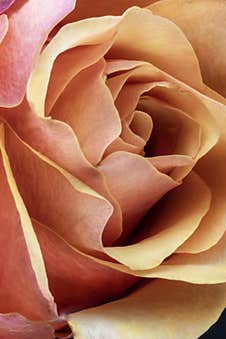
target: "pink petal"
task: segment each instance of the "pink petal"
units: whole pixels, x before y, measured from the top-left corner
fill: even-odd
[[[135,228],[140,220],[151,207],[155,203],[169,190],[177,186],[177,183],[175,182],[169,177],[157,171],[145,158],[126,152],[117,152],[110,155],[100,163],[99,168],[104,174],[111,192],[115,197],[121,206],[123,218],[123,238],[127,238]]]
[[[125,290],[132,286],[139,278],[128,275],[107,267],[96,262],[90,257],[84,255],[71,246],[55,233],[43,225],[34,220],[33,223],[41,247],[46,265],[50,288],[54,296],[60,312],[69,312],[95,306],[110,300],[115,299],[121,296]]]
[[[0,47],[0,106],[13,106],[21,102],[25,92],[27,81],[30,75],[33,64],[51,28],[63,17],[73,9],[75,0],[69,0],[63,1],[49,0],[43,9],[43,1],[39,0],[31,0],[27,1],[16,1],[7,13],[9,17],[9,30],[6,38]]]
[[[4,12],[13,4],[15,0],[1,0],[0,5],[0,14]]]
[[[0,164],[1,187],[0,200],[0,222],[1,226],[0,249],[0,269],[1,273],[0,294],[0,311],[5,313],[12,312],[17,312],[22,314],[30,319],[38,320],[43,319],[50,319],[56,317],[56,312],[52,297],[48,289],[48,283],[40,249],[29,218],[26,209],[20,196],[10,168],[9,162],[4,147],[4,139],[3,128],[1,125],[1,138],[0,147],[1,151]]]
[[[108,145],[114,141],[120,134],[121,130],[121,125],[118,113],[115,108],[114,103],[109,90],[104,81],[103,74],[105,64],[103,60],[100,60],[99,62],[81,72],[72,80],[56,103],[51,112],[52,117],[66,122],[72,127],[76,134],[82,149],[87,159],[95,165],[100,161],[104,152]]]
[[[8,29],[8,19],[6,15],[1,15],[0,18],[0,44],[5,37],[7,33]]]
[[[51,326],[46,323],[32,322],[26,319],[18,314],[0,314],[0,335],[1,339],[54,339],[54,332]]]

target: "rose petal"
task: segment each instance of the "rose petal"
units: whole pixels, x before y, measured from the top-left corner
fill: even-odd
[[[15,0],[1,0],[0,7],[0,14],[4,12],[13,4]]]
[[[2,42],[6,35],[8,30],[8,19],[6,15],[0,15],[0,43]]]
[[[100,164],[99,168],[106,178],[109,189],[121,206],[123,219],[123,232],[122,236],[124,240],[130,235],[148,210],[168,191],[177,186],[177,183],[167,176],[157,171],[145,158],[126,152],[117,152],[106,157]],[[139,201],[137,198],[139,195]]]
[[[121,211],[119,205],[107,188],[103,176],[100,172],[87,161],[82,152],[75,135],[70,127],[66,124],[62,122],[45,118],[41,118],[31,112],[25,101],[19,107],[8,110],[1,110],[0,114],[7,122],[24,142],[40,153],[46,156],[54,162],[103,196],[112,204],[114,210],[104,230],[103,238],[105,243],[109,245],[113,243],[120,235],[122,230],[122,220]]]
[[[1,232],[0,247],[1,251],[0,256],[1,277],[0,296],[0,304],[1,312],[18,312],[32,319],[38,320],[43,319],[49,319],[56,316],[55,307],[52,296],[49,291],[47,278],[41,252],[29,217],[18,190],[12,174],[9,162],[4,146],[4,131],[1,124],[0,147],[1,153],[0,166],[1,186],[0,205]]]
[[[169,175],[175,179],[175,177],[172,172],[175,168],[193,167],[194,163],[193,159],[191,157],[183,155],[173,154],[172,155],[168,155],[152,157],[148,159],[160,172],[165,173]]]
[[[159,265],[163,260],[174,252],[197,228],[200,222],[209,209],[211,197],[210,191],[203,181],[194,173],[190,173],[184,181],[182,185],[168,193],[160,204],[156,212],[147,219],[145,228],[146,232],[145,239],[128,246],[106,248],[105,251],[115,259],[134,270],[145,270]],[[139,201],[143,202],[143,195],[138,193]],[[158,187],[155,177],[153,179],[154,183]],[[142,183],[141,179],[143,175],[138,180]],[[136,201],[138,206],[137,196],[136,194]],[[136,212],[137,206],[134,207]],[[158,194],[157,188],[155,188]],[[136,181],[137,186],[138,181]]]
[[[53,39],[44,51],[35,67],[28,85],[27,97],[34,111],[40,115],[44,115],[45,100],[51,69],[56,58],[60,53],[77,46],[98,44],[109,41],[114,38],[115,43],[108,56],[109,57],[117,52],[124,58],[129,59],[139,59],[154,62],[160,67],[165,68],[174,75],[178,75],[199,89],[202,86],[199,72],[198,63],[191,47],[181,31],[172,23],[165,19],[154,16],[147,10],[143,10],[138,8],[131,8],[120,17],[115,17],[109,16],[89,19],[64,26]],[[138,46],[136,39],[140,42],[145,41],[144,36],[144,31],[149,33],[147,33],[151,40],[150,44],[151,48],[147,50],[147,43]],[[137,33],[133,32],[134,22],[138,22],[136,27],[140,27],[140,19],[142,22],[142,31],[139,29]],[[120,46],[123,39],[123,48],[128,51],[127,56]],[[183,67],[178,67],[179,60],[183,59]],[[165,55],[166,59],[158,56],[157,49],[161,55]],[[173,46],[180,46],[177,48],[171,48],[171,42]],[[156,42],[156,49],[152,48]],[[160,65],[157,60],[162,60]],[[167,65],[172,65],[171,70]],[[190,74],[187,80],[187,73]],[[184,64],[188,65],[185,69]],[[146,58],[144,57],[144,49]],[[134,45],[134,50],[131,49]]]
[[[180,280],[197,284],[213,284],[226,282],[226,272],[225,268],[226,252],[226,232],[218,243],[210,249],[200,253],[192,254],[176,254],[165,261],[161,266],[157,267],[152,270],[148,272],[142,272],[141,276],[149,278],[154,278],[158,277],[172,280]]]
[[[53,229],[72,244],[85,251],[102,250],[102,234],[106,224],[112,212],[112,206],[107,200],[79,180],[39,153],[23,142],[9,129],[7,129],[6,140],[6,147],[10,159],[13,172],[21,194],[27,206],[30,216],[46,224]]]
[[[200,160],[197,166],[197,170],[199,174],[206,182],[211,190],[212,196],[211,207],[209,212],[203,220],[200,226],[191,238],[186,241],[179,249],[180,252],[184,252],[195,253],[206,250],[217,243],[223,235],[226,229],[225,221],[226,213],[225,205],[226,197],[225,175],[226,167],[226,157],[225,153],[226,139],[225,127],[226,121],[225,117],[226,115],[226,106],[198,93],[195,94],[200,97],[200,98],[215,118],[217,122],[218,127],[221,131],[221,136],[216,146]]]
[[[7,37],[0,46],[0,106],[14,106],[21,102],[24,95],[27,82],[31,72],[31,70],[37,55],[40,51],[43,44],[51,28],[61,19],[73,9],[75,1],[71,0],[62,1],[50,0],[48,2],[45,6],[45,10],[43,10],[43,2],[40,0],[31,0],[27,1],[18,1],[10,8],[8,13],[9,19],[9,29],[7,35]],[[27,35],[29,31],[29,39]]]
[[[197,55],[205,83],[226,97],[226,88],[225,83],[226,71],[226,57],[225,53],[226,37],[225,31],[226,11],[225,0],[220,0],[216,1],[208,0],[204,1],[200,0],[167,0],[163,1],[159,1],[149,7],[154,14],[160,15],[168,18],[177,24],[183,31],[191,43]]]
[[[0,335],[1,339],[41,339],[39,338],[46,339],[54,339],[54,332],[51,326],[45,323],[32,322],[26,319],[18,314],[0,314]]]
[[[152,15],[148,10],[144,10],[137,8],[133,8],[124,13],[125,20],[123,20],[113,45],[107,54],[107,58],[111,59],[120,57],[121,59],[140,60],[149,62],[179,79],[198,89],[202,89],[202,81],[198,61],[194,52],[190,44],[183,33],[173,22],[158,16]]]
[[[95,165],[100,161],[104,152],[108,145],[114,141],[121,134],[121,124],[117,110],[115,108],[114,103],[109,90],[104,81],[103,73],[105,64],[103,60],[100,60],[99,62],[81,72],[76,76],[72,80],[58,100],[51,112],[53,118],[67,122],[72,127],[76,134],[82,149],[87,159]]]
[[[219,317],[225,306],[226,292],[226,284],[209,286],[200,286],[188,284],[180,282],[173,282],[162,280],[155,280],[145,285],[135,292],[123,299],[95,308],[72,314],[68,316],[69,323],[75,336],[87,339],[92,335],[92,339],[107,338],[112,339],[131,338],[155,339],[157,338],[180,339],[183,332],[183,339],[188,339],[197,338],[213,324]]]
[[[149,139],[150,138],[153,127],[153,122],[150,116],[146,113],[142,111],[135,111],[131,122],[129,126],[132,131],[137,135],[141,137],[144,141],[146,143]]]
[[[124,291],[133,285],[139,278],[128,275],[102,265],[81,253],[71,246],[55,233],[48,228],[34,220],[32,221],[40,244],[46,265],[50,288],[57,303],[58,309],[61,313],[70,312],[88,307],[92,307],[116,298],[120,297]]]
[[[75,10],[63,20],[62,24],[79,20],[90,17],[102,16],[107,15],[119,15],[123,13],[128,7],[135,6],[144,7],[159,0],[118,0],[110,1],[102,0],[98,0],[98,2],[94,4],[92,0],[77,0]]]

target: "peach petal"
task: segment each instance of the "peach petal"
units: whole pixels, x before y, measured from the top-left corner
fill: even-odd
[[[134,153],[140,154],[144,155],[144,151],[145,141],[139,136],[134,133],[130,128],[128,124],[124,121],[122,121],[122,131],[120,137],[120,138],[128,144],[129,144],[135,147],[136,151]]]
[[[33,223],[42,251],[47,269],[48,278],[51,290],[58,306],[60,313],[66,313],[85,308],[92,307],[116,298],[120,297],[125,290],[132,286],[139,278],[128,275],[102,265],[81,253],[71,246],[55,233],[48,228],[34,220]]]
[[[144,140],[145,144],[149,139],[150,138],[153,127],[153,122],[150,115],[142,111],[135,111],[131,122],[129,126],[132,131],[137,135],[141,137]]]
[[[41,55],[33,70],[27,89],[27,99],[35,113],[41,116],[45,116],[45,101],[52,68],[55,61],[58,55],[66,51],[75,47],[87,45],[96,45],[106,43],[112,40],[117,31],[119,25],[123,18],[117,17],[109,17],[95,18],[66,25],[59,31],[45,49]]]
[[[13,172],[21,194],[25,202],[30,215],[36,219],[52,228],[70,243],[85,251],[93,251],[102,249],[102,234],[106,224],[113,211],[112,205],[103,197],[40,153],[39,153],[23,142],[9,129],[7,129],[6,140],[6,147],[10,159]]]
[[[137,8],[133,8],[124,13],[125,20],[123,20],[113,45],[106,56],[111,59],[117,58],[120,56],[121,59],[139,60],[146,61],[151,63],[175,77],[181,80],[195,88],[202,89],[202,80],[198,60],[189,42],[183,32],[172,22],[164,18],[158,16],[152,15],[150,11]]]
[[[167,279],[180,280],[198,284],[213,284],[226,282],[226,272],[225,268],[226,254],[226,232],[219,242],[214,246],[208,250],[204,251],[200,253],[192,254],[176,254],[165,261],[161,266],[157,267],[152,270],[148,272],[143,272],[142,276],[150,278],[155,278],[157,277]]]
[[[106,67],[105,71],[107,76],[112,76],[114,72],[115,73],[118,72],[127,71],[143,65],[147,64],[146,62],[134,60],[116,59],[107,59]]]
[[[141,144],[140,142],[140,147],[138,147],[135,145],[128,143],[120,137],[118,137],[115,141],[108,146],[104,154],[104,158],[110,154],[111,154],[118,151],[123,151],[138,154],[141,152]],[[143,148],[143,143],[142,146]]]
[[[225,84],[226,70],[226,61],[225,53],[226,37],[224,28],[226,19],[226,8],[224,0],[213,1],[209,0],[204,1],[200,0],[166,0],[164,1],[160,1],[149,7],[153,13],[168,18],[174,22],[180,27],[187,37],[192,45],[197,55],[205,83],[224,96],[226,96],[226,88]]]
[[[100,164],[99,168],[106,178],[109,189],[121,206],[123,218],[123,238],[126,239],[136,227],[138,223],[152,205],[157,201],[167,192],[171,189],[177,186],[177,183],[172,180],[171,178],[159,172],[149,163],[143,157],[133,154],[125,152],[117,152],[106,157]],[[137,198],[139,195],[139,201]]]
[[[56,59],[54,63],[52,68],[51,75],[49,83],[45,106],[45,115],[51,115],[51,110],[55,103],[57,99],[69,83],[79,72],[97,62],[106,52],[110,47],[112,43],[112,38],[109,41],[95,45],[89,45],[79,46],[71,49],[65,52],[60,54]]]
[[[0,335],[1,339],[41,339],[39,338],[46,339],[54,339],[54,332],[51,326],[46,323],[33,322],[25,318],[18,314],[12,314],[0,314]]]
[[[149,140],[152,154],[155,155],[162,155],[165,153],[173,153],[191,156],[191,157],[195,158],[199,151],[201,140],[201,126],[193,119],[189,117],[186,113],[167,104],[162,101],[152,97],[147,96],[139,101],[138,108],[150,115],[153,121],[154,128],[151,136]]]
[[[56,314],[55,306],[51,295],[48,288],[48,283],[44,265],[40,248],[33,230],[31,222],[26,209],[17,188],[16,183],[13,177],[7,155],[4,146],[4,130],[1,124],[0,143],[1,156],[0,163],[1,187],[0,203],[1,207],[0,219],[1,227],[1,242],[0,246],[1,250],[0,259],[1,274],[0,301],[1,312],[7,313],[10,312],[18,312],[31,319],[37,320],[54,318]]]
[[[68,23],[90,17],[102,16],[107,15],[119,15],[123,13],[128,7],[135,6],[144,7],[153,3],[159,0],[114,0],[114,1],[98,0],[98,2],[94,4],[92,0],[77,0],[75,10],[71,13],[63,20],[62,24]]]
[[[192,167],[193,167],[194,163],[194,160],[189,156],[177,154],[173,154],[169,155],[159,156],[148,158],[148,159],[160,172],[165,173],[171,176],[172,176],[172,171],[177,168]],[[175,179],[175,176],[172,177]]]
[[[103,76],[105,64],[102,58],[99,62],[81,72],[72,80],[56,103],[51,112],[52,117],[66,122],[72,127],[76,134],[82,149],[87,159],[95,165],[100,161],[104,152],[108,145],[112,143],[121,133],[121,124],[120,119],[109,90],[105,83]]]
[[[53,161],[103,196],[112,204],[114,210],[105,228],[103,236],[106,243],[111,244],[114,240],[118,238],[121,233],[122,227],[122,219],[120,207],[117,202],[109,192],[104,179],[100,172],[87,161],[82,152],[75,135],[70,127],[65,123],[55,120],[45,118],[41,118],[31,112],[25,101],[19,107],[8,110],[5,109],[0,111],[1,116],[12,128],[23,141],[37,151]]]
[[[154,280],[142,286],[130,295],[123,299],[103,305],[99,307],[75,313],[68,316],[68,320],[75,336],[87,339],[92,335],[93,339],[106,338],[113,339],[130,338],[157,339],[155,338],[181,339],[182,332],[184,339],[198,338],[204,332],[216,321],[225,307],[226,295],[226,288],[225,284],[206,286],[193,285],[181,282],[174,282],[163,280]]]
[[[55,0],[49,0],[43,12],[43,2],[40,0],[30,0],[28,1],[16,1],[7,13],[9,18],[9,29],[6,38],[0,46],[0,106],[6,106],[4,107],[14,106],[21,102],[25,92],[27,81],[30,75],[36,57],[40,51],[43,44],[47,37],[49,32],[54,25],[74,8],[75,0],[61,0],[60,2]],[[29,39],[24,38],[27,34],[29,31]],[[42,13],[42,15],[37,15],[37,13]]]
[[[218,127],[221,131],[220,139],[214,148],[201,159],[199,161],[197,167],[197,171],[202,178],[203,178],[210,188],[212,195],[211,207],[209,212],[203,220],[200,226],[191,238],[186,241],[179,249],[180,252],[197,253],[201,251],[204,251],[216,244],[221,238],[226,230],[225,223],[226,212],[225,208],[226,194],[225,184],[226,158],[225,154],[226,138],[225,129],[224,127],[226,123],[225,117],[226,113],[226,106],[198,93],[195,94],[200,97],[200,98],[215,118],[217,122]]]
[[[190,173],[183,182],[183,184],[166,195],[160,203],[156,213],[147,218],[145,228],[149,227],[145,239],[128,246],[105,248],[105,251],[112,257],[133,270],[146,270],[158,266],[163,260],[174,252],[197,228],[200,222],[209,209],[211,198],[210,191],[203,181],[194,173]],[[143,196],[138,191],[139,201],[143,202]],[[156,193],[159,194],[157,183]],[[153,178],[155,185],[157,179]],[[138,204],[136,197],[136,205]]]

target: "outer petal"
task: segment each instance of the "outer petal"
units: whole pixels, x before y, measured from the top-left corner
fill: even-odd
[[[176,23],[184,32],[191,43],[198,57],[202,73],[205,83],[218,92],[225,96],[226,96],[226,86],[225,82],[226,74],[226,35],[225,31],[226,13],[226,4],[224,0],[204,0],[162,0],[164,1],[159,1],[149,7],[154,14],[160,15],[168,18]]]
[[[124,299],[95,308],[77,313],[68,316],[70,326],[72,327],[74,334],[78,339],[87,339],[92,337],[94,339],[107,338],[112,339],[131,338],[154,339],[181,339],[181,335],[185,339],[193,339],[198,337],[217,320],[225,306],[226,300],[226,284],[209,286],[200,286],[177,282],[173,282],[161,280],[155,280],[145,285]]]
[[[58,309],[61,314],[83,309],[84,308],[96,306],[114,299],[118,298],[130,287],[140,279],[139,277],[134,277],[128,274],[120,272],[96,262],[90,257],[88,257],[71,246],[58,235],[45,226],[33,220],[34,228],[38,238],[46,265],[50,288],[57,303]]]
[[[123,13],[128,7],[134,6],[145,7],[159,0],[116,0],[112,1],[100,0],[94,4],[93,0],[77,0],[75,10],[63,20],[62,24],[79,20],[86,18],[107,15],[119,15]]]
[[[112,213],[112,206],[107,200],[82,182],[64,170],[56,164],[24,143],[8,128],[6,136],[6,145],[12,167],[19,189],[28,209],[30,215],[40,221],[52,228],[71,243],[81,249],[90,251],[91,249],[100,250],[102,247],[102,233],[108,220]]]
[[[30,318],[35,320],[52,318],[56,316],[53,299],[48,289],[48,283],[44,265],[40,249],[27,212],[17,188],[4,147],[4,139],[3,128],[1,125],[0,146],[1,153],[0,162],[1,191],[0,198],[0,223],[1,227],[0,246],[0,306],[1,312],[18,312]]]
[[[147,217],[142,226],[145,231],[138,235],[142,240],[131,245],[122,247],[116,247],[106,248],[105,251],[112,257],[133,270],[143,270],[152,268],[162,263],[162,261],[173,253],[198,227],[201,221],[209,208],[211,195],[205,183],[194,173],[190,173],[188,177],[184,181],[182,185],[168,193],[160,203],[156,210]],[[142,193],[139,197],[139,202],[142,201]],[[133,197],[132,193],[130,201]]]
[[[8,30],[8,19],[6,15],[1,15],[0,18],[0,43],[1,43],[5,36]]]
[[[1,0],[0,7],[0,13],[2,13],[8,9],[14,2],[16,0]]]
[[[42,339],[54,339],[54,335],[52,327],[47,324],[43,323],[36,322],[32,322],[24,318],[18,314],[0,314],[0,335],[1,339]]]
[[[44,42],[47,37],[48,33],[55,24],[74,8],[75,0],[63,0],[59,1],[53,0],[48,0],[43,8],[43,0],[28,0],[30,1],[17,0],[7,13],[9,17],[9,30],[7,34],[7,37],[0,46],[0,106],[13,106],[18,104],[22,99],[25,93],[26,84],[28,79],[37,54],[39,53]]]

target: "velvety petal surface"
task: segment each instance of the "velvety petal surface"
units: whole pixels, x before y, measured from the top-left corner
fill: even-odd
[[[0,283],[0,306],[1,312],[7,313],[12,312],[18,312],[31,319],[37,320],[54,318],[56,315],[54,302],[48,288],[48,283],[44,265],[40,248],[38,243],[28,214],[18,190],[11,170],[10,165],[4,146],[4,130],[1,124],[0,145],[1,154],[0,159],[1,193],[0,196],[0,223],[1,227],[0,246],[0,274],[1,278]]]
[[[113,339],[130,338],[157,339],[155,338],[168,339],[181,339],[181,334],[186,339],[192,339],[197,338],[211,326],[218,318],[225,306],[226,292],[226,288],[225,284],[214,285],[210,286],[206,285],[201,286],[177,282],[172,282],[164,280],[154,280],[141,287],[126,298],[95,308],[72,314],[68,317],[70,326],[72,327],[74,334],[78,339],[87,339],[91,337],[94,339],[105,338]]]
[[[71,246],[64,240],[54,232],[45,226],[33,220],[34,228],[40,244],[47,269],[47,273],[51,290],[57,303],[58,309],[61,314],[83,309],[83,308],[92,307],[120,297],[126,290],[140,279],[118,271],[96,262],[90,257],[86,256]]]
[[[225,49],[226,41],[225,27],[226,15],[226,4],[224,0],[218,0],[214,1],[210,0],[165,0],[159,1],[149,7],[153,13],[168,18],[177,24],[185,34],[191,43],[197,55],[200,65],[204,82],[222,95],[226,96],[226,87],[225,83],[226,71],[226,53]]]
[[[41,339],[39,338],[46,339],[54,339],[54,331],[52,327],[46,323],[32,322],[18,314],[0,314],[0,335],[1,339]]]
[[[21,194],[25,202],[30,215],[41,222],[52,228],[72,244],[83,250],[100,250],[102,247],[102,234],[106,224],[113,211],[112,206],[108,201],[85,184],[61,168],[56,164],[30,147],[19,139],[9,128],[6,137],[6,145],[13,171]]]
[[[137,229],[138,239],[134,238],[133,244],[127,246],[106,248],[105,251],[112,257],[133,270],[143,270],[152,268],[161,264],[165,258],[169,256],[187,239],[191,236],[198,227],[201,221],[209,209],[211,196],[209,189],[201,179],[194,173],[190,173],[186,178],[181,186],[175,188],[165,196],[158,206],[154,213],[147,216],[140,228]],[[138,201],[142,201],[142,194],[141,194]],[[140,237],[144,239],[136,242]],[[140,177],[139,182],[142,182]],[[137,194],[136,199],[137,202]]]
[[[17,0],[10,8],[7,13],[9,20],[9,29],[5,40],[0,46],[0,106],[6,106],[4,107],[14,106],[21,102],[26,90],[26,85],[38,53],[39,53],[46,39],[49,32],[55,24],[73,9],[75,1],[73,0],[61,0],[63,1],[49,0],[45,6],[45,10],[43,10],[43,2],[40,0],[28,0],[30,1]]]

